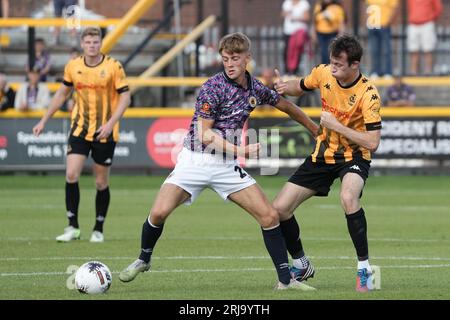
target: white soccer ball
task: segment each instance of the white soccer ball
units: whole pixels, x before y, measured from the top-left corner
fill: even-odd
[[[82,265],[77,271],[75,275],[75,285],[79,292],[89,294],[97,294],[104,293],[108,290],[111,285],[112,281],[112,275],[109,269],[106,265],[101,262],[97,261],[89,261]]]

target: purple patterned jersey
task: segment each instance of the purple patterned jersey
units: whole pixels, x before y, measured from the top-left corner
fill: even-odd
[[[225,72],[221,72],[208,79],[202,86],[198,95],[195,107],[195,112],[190,125],[189,132],[184,141],[184,147],[192,151],[203,152],[205,146],[201,144],[198,138],[197,127],[197,119],[200,117],[206,119],[214,120],[213,130],[231,143],[236,145],[240,145],[240,133],[251,112],[259,105],[270,105],[275,106],[278,102],[280,98],[279,94],[263,85],[261,82],[246,72],[247,84],[247,90],[228,77]]]

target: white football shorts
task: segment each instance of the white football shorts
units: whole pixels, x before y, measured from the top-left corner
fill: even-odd
[[[256,183],[256,182],[245,170],[241,168],[238,161],[233,159],[223,159],[222,155],[213,155],[190,151],[184,147],[178,156],[176,166],[166,179],[163,184],[168,183],[176,185],[188,192],[191,196],[184,204],[188,205],[192,204],[201,192],[208,187],[215,191],[226,201],[229,195],[233,193],[244,189]]]

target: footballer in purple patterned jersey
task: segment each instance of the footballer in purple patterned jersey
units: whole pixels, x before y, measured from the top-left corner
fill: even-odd
[[[278,214],[257,183],[239,164],[235,157],[241,156],[250,157],[258,156],[259,144],[240,145],[237,132],[242,129],[247,118],[256,106],[262,104],[271,104],[310,130],[313,135],[317,134],[318,127],[301,109],[264,86],[246,71],[246,67],[250,60],[250,40],[243,33],[233,33],[222,38],[219,45],[219,52],[222,57],[224,72],[211,77],[202,87],[198,97],[190,131],[184,142],[184,149],[180,152],[175,168],[162,185],[148,217],[143,224],[141,239],[141,253],[138,259],[132,263],[120,273],[119,279],[124,282],[132,281],[138,274],[149,270],[151,257],[157,241],[162,233],[164,224],[168,216],[181,204],[191,204],[204,189],[209,187],[225,200],[230,200],[253,216],[260,226],[266,248],[276,269],[278,280],[277,289],[293,288],[303,290],[310,287],[292,278],[288,262],[287,251],[280,227]],[[222,158],[222,154],[230,155],[230,161],[213,161],[217,158]]]
[[[205,146],[201,144],[196,130],[196,124],[199,117],[206,119],[214,120],[213,130],[221,135],[225,139],[232,143],[240,144],[240,135],[235,133],[243,128],[244,124],[253,110],[260,105],[270,105],[274,106],[279,102],[280,98],[279,94],[275,91],[265,87],[262,83],[247,72],[244,73],[245,76],[246,86],[242,86],[230,78],[225,71],[214,75],[204,83],[199,93],[195,107],[195,112],[189,130],[189,132],[184,142],[184,147],[192,151],[200,152],[204,150]],[[235,137],[239,140],[234,142]]]

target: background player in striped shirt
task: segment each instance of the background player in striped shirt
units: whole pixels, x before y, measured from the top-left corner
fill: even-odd
[[[331,65],[319,65],[300,81],[292,80],[284,82],[279,78],[275,83],[275,89],[281,94],[300,96],[305,91],[319,89],[321,94],[322,108],[319,131],[314,151],[290,178],[273,202],[280,215],[281,227],[288,250],[294,260],[292,271],[297,274],[297,279],[303,281],[314,275],[314,268],[305,255],[300,238],[300,230],[293,211],[302,203],[313,196],[327,196],[331,185],[338,176],[342,181],[340,194],[341,204],[345,212],[349,232],[356,250],[358,260],[357,269],[357,291],[367,291],[371,289],[370,277],[372,273],[368,258],[367,224],[364,211],[359,201],[369,172],[372,152],[376,150],[380,142],[381,130],[380,97],[376,88],[360,71],[360,63],[363,52],[362,48],[356,38],[345,35],[336,38],[329,47]]]
[[[90,240],[92,242],[104,242],[103,225],[110,201],[109,176],[114,154],[115,146],[119,138],[119,120],[130,103],[130,94],[124,71],[119,61],[101,53],[102,40],[100,28],[95,27],[88,27],[81,34],[81,44],[84,54],[77,58],[70,60],[65,67],[63,83],[52,99],[47,112],[33,129],[33,133],[37,136],[42,132],[46,123],[57,110],[61,108],[72,89],[76,92],[74,108],[72,112],[70,134],[68,141],[67,153],[65,199],[69,226],[65,229],[64,233],[56,238],[57,241],[66,242],[80,238],[80,230],[78,222],[78,208],[80,200],[80,195],[78,182],[85,162],[90,152],[94,162],[93,169],[97,191],[95,203],[96,211],[96,222]]]

